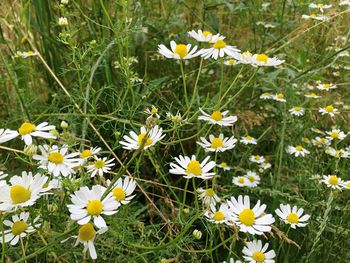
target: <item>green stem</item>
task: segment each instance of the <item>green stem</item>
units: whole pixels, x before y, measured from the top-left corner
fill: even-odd
[[[180,60],[180,67],[182,76],[183,84],[184,94],[186,105],[187,109],[189,105],[187,94],[186,79],[184,72],[183,65],[183,60]]]

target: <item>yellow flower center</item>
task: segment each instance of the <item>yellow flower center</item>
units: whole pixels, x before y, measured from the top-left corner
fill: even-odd
[[[211,114],[211,118],[216,121],[221,121],[223,118],[223,116],[221,112],[219,111],[215,111]]]
[[[340,138],[339,137],[339,133],[336,131],[332,131],[334,132],[331,132],[330,136],[334,139]]]
[[[105,166],[106,165],[105,161],[101,160],[98,160],[94,162],[94,166],[98,169],[99,169]]]
[[[207,188],[205,192],[206,196],[213,197],[214,195],[215,194],[213,189],[212,188],[208,188],[208,190]]]
[[[25,221],[20,220],[20,221],[13,222],[15,223],[12,225],[12,229],[11,230],[13,235],[17,236],[24,232],[26,229],[27,231],[28,226]]]
[[[316,14],[310,14],[310,17],[315,18],[316,16]]]
[[[36,126],[35,125],[28,122],[26,122],[22,124],[18,130],[19,134],[22,135],[26,135],[31,133],[36,130]]]
[[[324,84],[323,87],[325,89],[329,89],[331,85],[329,84]]]
[[[277,96],[278,99],[283,99],[284,97],[285,96],[281,93],[277,94]]]
[[[323,4],[318,4],[317,6],[320,8],[321,8],[325,5]]]
[[[246,140],[251,141],[253,138],[251,136],[247,135],[245,138]]]
[[[113,195],[117,201],[121,201],[125,200],[126,194],[123,189],[124,188],[119,187],[115,187],[117,188],[114,188],[113,193]]]
[[[144,144],[143,143],[144,148],[146,146],[148,146],[152,144],[152,140],[148,135],[141,133],[143,134],[138,135],[138,143],[139,147],[143,142]]]
[[[158,109],[154,107],[152,107],[151,112],[152,114],[156,114],[158,111]]]
[[[237,62],[233,59],[230,59],[228,62],[229,65],[235,65],[236,63]]]
[[[334,185],[338,185],[339,184],[339,180],[337,176],[333,175],[331,176],[330,176],[328,180],[329,184]]]
[[[179,55],[181,59],[182,59],[188,55],[188,53],[187,46],[184,44],[177,44],[175,49],[174,53]]]
[[[296,150],[300,152],[301,150],[302,152],[303,148],[301,145],[297,145],[295,148]]]
[[[57,152],[53,152],[48,155],[48,160],[53,163],[58,164],[62,164],[64,161],[64,157],[61,153]]]
[[[350,188],[350,181],[346,183],[346,187]]]
[[[262,62],[265,64],[268,62],[269,57],[267,55],[263,54],[258,54],[256,58],[257,61]]]
[[[187,174],[192,174],[196,176],[197,176],[201,175],[202,171],[200,165],[200,163],[199,162],[195,160],[191,160],[188,165],[186,171]]]
[[[93,216],[97,216],[100,215],[103,209],[103,205],[101,201],[99,200],[89,200],[86,208],[89,214]]]
[[[294,110],[297,111],[301,111],[302,109],[302,107],[298,106],[294,107]]]
[[[258,155],[253,158],[257,161],[259,161],[261,159],[260,156],[258,156]]]
[[[86,223],[88,224],[83,225],[79,228],[78,235],[80,240],[84,241],[88,241],[93,240],[96,234],[96,232],[92,224],[90,223]]]
[[[254,252],[252,256],[253,260],[254,260],[259,263],[259,262],[263,262],[265,261],[265,257],[264,253],[260,252],[261,251],[257,251],[255,252]]]
[[[242,53],[242,55],[243,57],[252,56],[252,53],[248,52],[250,51],[246,51]]]
[[[220,165],[222,166],[220,167],[227,167],[228,166],[226,162],[222,162]]]
[[[247,226],[252,226],[254,224],[255,220],[255,216],[254,211],[248,208],[245,208],[239,215],[239,219],[241,223]]]
[[[206,37],[210,35],[211,35],[213,34],[209,31],[203,31],[203,36]]]
[[[326,138],[321,138],[320,141],[322,143],[326,143]]]
[[[327,105],[325,109],[326,111],[326,112],[330,113],[334,111],[334,107],[332,105],[328,105],[328,107]]]
[[[295,213],[290,213],[287,217],[287,221],[291,223],[291,224],[295,224],[298,223],[299,219],[299,216]]]
[[[254,182],[255,181],[255,177],[251,175],[249,177],[248,175],[248,179],[250,182]]]
[[[314,97],[318,96],[314,93],[310,93],[309,96]]]
[[[88,150],[84,150],[81,154],[80,157],[82,158],[86,158],[91,156],[92,154],[91,150],[87,149]]]
[[[11,187],[10,192],[10,196],[13,204],[16,204],[23,203],[29,200],[31,196],[31,192],[27,189],[24,187],[20,185],[15,185]]]
[[[224,48],[226,47],[226,43],[222,40],[218,39],[220,40],[218,40],[214,43],[213,48],[218,49]]]
[[[243,177],[239,177],[238,180],[239,183],[242,184],[244,183],[244,178]]]
[[[218,212],[215,212],[214,217],[213,217],[215,221],[221,221],[225,219],[224,213],[220,211],[216,211]]]
[[[215,138],[212,140],[211,147],[211,148],[215,149],[224,147],[223,142],[224,141],[220,138]]]

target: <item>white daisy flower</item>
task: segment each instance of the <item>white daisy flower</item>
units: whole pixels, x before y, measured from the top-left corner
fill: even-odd
[[[250,205],[250,200],[249,196],[245,196],[239,195],[237,201],[233,196],[227,203],[232,211],[232,219],[239,228],[241,232],[247,232],[253,235],[258,234],[256,235],[261,235],[265,232],[271,232],[271,226],[275,221],[274,217],[270,214],[265,214],[264,212],[266,208],[266,204],[260,205],[260,199],[257,203],[251,210]]]
[[[22,176],[12,176],[9,181],[9,185],[7,184],[2,186],[0,193],[0,211],[9,211],[13,209],[17,209],[19,207],[25,207],[34,205],[36,201],[42,194],[51,188],[43,188],[49,178],[38,173],[33,177],[31,172],[22,171]]]
[[[253,137],[249,135],[245,135],[247,136],[241,138],[240,142],[246,145],[251,144],[257,144],[257,140]]]
[[[310,20],[326,21],[329,19],[327,16],[323,15],[310,14],[310,15],[303,14],[302,17],[303,19],[307,20],[312,19]]]
[[[304,148],[300,145],[296,145],[298,146],[288,146],[287,149],[287,153],[291,154],[289,155],[294,155],[296,157],[300,156],[304,157],[306,155],[310,153],[309,151]]]
[[[47,122],[44,122],[38,125],[37,126],[29,122],[24,122],[20,127],[18,130],[18,134],[21,135],[21,139],[24,140],[25,144],[29,146],[30,145],[32,144],[32,136],[40,138],[51,139],[56,139],[56,136],[49,132],[47,132],[55,129],[55,125],[50,125],[49,126]]]
[[[191,160],[189,157],[180,155],[179,157],[175,157],[175,159],[176,163],[170,163],[171,170],[170,168],[169,172],[173,174],[184,175],[185,175],[184,178],[189,179],[194,177],[196,178],[200,178],[205,180],[207,179],[211,179],[215,174],[214,172],[210,172],[211,169],[215,167],[216,163],[213,161],[208,162],[211,156],[207,156],[201,163],[197,161],[195,155],[192,155]]]
[[[239,53],[241,51],[234,46],[231,46],[226,44],[223,37],[218,35],[214,35],[210,41],[213,45],[211,48],[203,49],[198,53],[205,59],[212,58],[216,60],[225,56],[225,54],[231,57],[235,57],[235,53]]]
[[[244,247],[242,253],[243,251],[244,256],[242,257],[244,258],[246,262],[255,263],[274,263],[275,261],[274,259],[276,255],[274,250],[271,250],[267,252],[268,246],[270,244],[266,243],[263,247],[261,240],[254,240],[250,242],[247,242],[245,247]]]
[[[12,221],[10,220],[4,220],[3,223],[6,226],[10,227],[12,229],[4,230],[4,239],[5,243],[11,242],[9,244],[13,246],[16,245],[20,239],[25,237],[29,234],[34,232],[37,230],[34,228],[37,228],[41,225],[35,223],[39,220],[39,216],[33,220],[34,226],[34,227],[29,224],[28,220],[29,216],[29,212],[23,212],[18,215],[13,215],[12,217]],[[2,240],[2,236],[0,235],[1,240]]]
[[[286,100],[283,94],[281,93],[279,93],[272,96],[272,98],[273,100],[281,102],[286,102]]]
[[[293,229],[297,227],[305,227],[307,224],[306,220],[307,221],[310,217],[311,216],[306,214],[302,216],[302,215],[304,211],[303,207],[298,209],[295,205],[292,209],[289,204],[285,205],[284,204],[280,204],[280,208],[275,210],[275,212],[280,218],[282,220],[287,224],[290,224]]]
[[[217,168],[218,167],[224,170],[224,171],[228,171],[232,169],[231,165],[230,167],[226,162],[222,162],[219,164],[217,164]]]
[[[65,26],[68,26],[68,19],[65,17],[60,17],[58,21],[59,26],[63,26],[61,27]]]
[[[262,163],[259,165],[259,169],[260,168],[264,170],[268,170],[267,169],[271,168],[272,164],[271,166],[271,163],[265,162],[263,163]]]
[[[350,153],[348,149],[341,149],[337,150],[331,147],[327,147],[325,151],[325,153],[326,153],[334,157],[339,158],[350,158]]]
[[[318,4],[312,3],[310,5],[309,3],[309,8],[318,9],[323,13],[324,11],[324,9],[328,9],[332,7],[332,5],[330,4],[326,5],[321,3],[322,4]]]
[[[237,53],[237,52],[233,54],[232,55],[233,58],[241,64],[252,64],[252,58],[253,54],[248,51],[246,51],[242,53]]]
[[[333,105],[329,105],[324,108],[319,108],[319,112],[323,115],[327,114],[331,116],[332,117],[333,117],[337,114],[339,114],[339,113],[338,109],[334,108]]]
[[[154,145],[165,137],[165,134],[162,134],[162,128],[161,128],[157,125],[152,128],[148,131],[145,127],[141,127],[140,132],[141,133],[137,135],[134,131],[129,131],[130,137],[124,134],[123,139],[126,141],[120,141],[120,143],[124,149],[129,150],[136,150],[140,148],[142,146],[143,148],[141,149],[145,150]]]
[[[205,205],[210,206],[214,206],[221,201],[219,197],[216,194],[213,189],[214,188],[209,188],[205,189],[201,188],[198,188],[197,191],[199,195],[198,196],[199,199],[202,200]]]
[[[253,155],[251,156],[250,156],[249,160],[252,162],[260,164],[264,163],[266,161],[264,156],[257,155]]]
[[[314,139],[312,139],[312,144],[315,146],[320,147],[329,146],[331,143],[332,142],[328,139],[324,137],[317,137]]]
[[[224,61],[224,63],[225,65],[230,66],[236,65],[241,63],[240,62],[235,60],[236,59],[231,58]]]
[[[314,93],[310,93],[308,94],[303,95],[308,98],[314,98],[315,99],[323,97]]]
[[[223,134],[220,134],[218,138],[213,135],[209,135],[209,141],[205,138],[204,137],[200,137],[201,142],[197,142],[197,144],[204,148],[205,152],[223,152],[227,150],[233,149],[236,145],[237,139],[234,138],[234,136],[230,137],[226,137],[225,138]]]
[[[214,34],[209,31],[205,31],[199,30],[197,32],[194,30],[188,32],[189,36],[193,38],[199,42],[205,42],[209,43],[211,40]],[[222,40],[226,37],[221,36],[218,34],[214,35],[219,39],[223,39]]]
[[[191,51],[191,44],[186,44],[188,45],[182,44],[176,44],[176,42],[171,40],[170,44],[171,50],[169,50],[166,46],[162,44],[158,45],[158,52],[164,56],[168,58],[170,58],[180,60],[190,59],[199,55],[199,52],[195,53],[197,49],[197,46],[194,46]]]
[[[252,171],[248,171],[245,176],[247,179],[247,181],[246,186],[251,187],[257,187],[259,183],[260,185],[260,180],[261,180],[259,175],[256,175],[258,174]]]
[[[260,99],[267,100],[268,99],[272,99],[273,97],[273,95],[267,92],[264,93],[263,92],[260,96]]]
[[[290,109],[289,110],[290,114],[294,115],[295,116],[300,116],[304,115],[305,111],[305,109],[303,107],[297,106],[295,107],[294,107]]]
[[[112,196],[114,197],[116,201],[122,204],[128,204],[136,195],[137,194],[132,195],[136,187],[136,183],[135,180],[128,176],[127,177],[126,175],[124,180],[120,177],[114,184],[111,191],[112,192]],[[107,180],[107,186],[111,185],[111,180]]]
[[[326,175],[328,176],[323,176],[323,179],[319,181],[321,182],[319,183],[323,183],[327,185],[327,187],[329,187],[333,189],[336,189],[341,190],[341,188],[343,184],[343,180],[337,176],[335,175]]]
[[[332,89],[336,89],[337,87],[336,85],[331,83],[323,84],[319,83],[321,84],[318,84],[316,87],[318,88],[316,89],[328,91]]]
[[[239,177],[233,177],[232,182],[235,186],[236,185],[240,187],[243,187],[248,186],[248,181],[249,181],[246,177],[242,176],[237,176]]]
[[[347,6],[345,5],[350,6],[350,1],[348,0],[344,0],[346,1],[342,1],[338,4],[341,6]]]
[[[349,190],[350,188],[350,181],[346,181],[342,183],[343,188]]]
[[[0,143],[3,143],[11,140],[17,137],[18,136],[18,132],[13,130],[5,129],[0,129]]]
[[[98,147],[91,147],[90,149],[86,149],[81,152],[80,157],[81,159],[85,159],[86,160],[91,158],[98,154],[101,150],[102,152],[102,148]]]
[[[21,57],[21,58],[25,59],[29,57],[38,55],[38,53],[37,52],[29,51],[17,51],[14,57],[17,58]]]
[[[286,61],[284,60],[280,60],[275,57],[271,58],[269,57],[265,54],[254,54],[250,59],[252,63],[250,63],[254,66],[271,66],[275,67],[280,65]]]
[[[153,104],[152,107],[149,109],[148,107],[145,111],[145,113],[146,113],[151,116],[154,116],[159,119],[160,117],[160,115],[158,113],[158,108],[156,108]]]
[[[220,126],[232,126],[237,120],[237,116],[231,116],[225,117],[228,113],[228,111],[221,112],[219,111],[215,111],[210,115],[205,112],[201,109],[198,109],[201,111],[202,115],[201,114],[198,118],[198,120],[204,120],[210,122],[208,123],[216,124]]]
[[[102,177],[104,173],[108,173],[115,164],[113,161],[114,161],[114,158],[107,160],[107,157],[99,158],[95,156],[94,159],[94,160],[91,164],[87,166],[87,172],[90,173],[90,176],[93,177],[97,174]]]
[[[222,204],[221,204],[219,209],[217,210],[215,206],[216,205],[211,205],[210,208],[210,210],[207,210],[204,214],[208,219],[209,221],[214,223],[217,224],[225,224],[231,226],[233,225],[231,214],[232,212],[229,207],[226,203]]]
[[[342,131],[339,129],[332,129],[331,131],[327,131],[326,134],[329,136],[325,137],[330,140],[335,140],[335,139],[339,140],[343,140],[347,135]]]
[[[85,186],[74,192],[71,197],[72,204],[68,205],[67,206],[71,214],[70,216],[72,220],[76,221],[80,225],[84,225],[93,220],[95,226],[100,229],[107,227],[106,223],[102,215],[112,215],[118,212],[118,208],[120,205],[115,199],[112,195],[112,193],[108,193],[106,197],[102,201],[102,197],[106,190],[106,188],[102,186],[98,185],[93,185],[91,190]]]
[[[83,160],[79,158],[73,158],[80,155],[80,153],[76,152],[68,154],[68,149],[67,145],[63,145],[60,149],[57,145],[52,145],[51,147],[47,145],[41,146],[40,144],[39,148],[41,152],[41,155],[36,155],[38,154],[33,155],[33,159],[39,161],[40,165],[39,167],[48,170],[48,172],[53,174],[57,178],[60,174],[65,177],[69,176],[76,173],[76,172],[73,168],[80,166],[83,162]]]

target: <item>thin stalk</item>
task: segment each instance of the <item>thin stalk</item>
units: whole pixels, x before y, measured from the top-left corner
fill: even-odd
[[[184,95],[187,109],[189,105],[189,103],[187,95],[186,78],[185,73],[184,75],[183,60],[180,60],[180,66],[182,77],[183,83]]]

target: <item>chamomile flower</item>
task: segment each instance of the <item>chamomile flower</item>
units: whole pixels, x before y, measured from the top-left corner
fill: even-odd
[[[108,173],[115,164],[113,161],[114,161],[114,158],[107,160],[107,157],[99,158],[95,156],[94,159],[94,160],[91,164],[87,166],[87,172],[90,173],[90,176],[93,177],[97,174],[102,177],[104,173]]]
[[[274,250],[267,251],[269,245],[267,242],[263,247],[262,241],[260,240],[254,240],[250,242],[247,242],[245,247],[244,247],[242,253],[243,251],[244,256],[242,257],[244,258],[246,262],[255,263],[274,263],[275,261],[274,259],[276,255]]]
[[[156,108],[153,104],[152,107],[149,109],[148,107],[145,111],[145,113],[149,114],[150,116],[154,116],[159,119],[160,117],[158,113],[158,108]]]
[[[244,187],[248,185],[248,179],[246,177],[242,176],[237,176],[239,177],[233,177],[232,182],[235,185],[240,187]]]
[[[230,226],[233,225],[232,219],[231,218],[231,214],[232,212],[229,207],[226,203],[222,203],[224,204],[221,204],[219,209],[217,210],[215,206],[216,205],[211,205],[209,210],[207,210],[204,214],[208,219],[209,221],[214,223],[217,224],[226,224]]]
[[[326,5],[321,3],[322,4],[318,4],[312,3],[310,5],[309,3],[309,8],[316,9],[317,9],[321,12],[323,13],[324,11],[324,9],[328,9],[332,7],[332,5],[330,4]]]
[[[328,139],[324,137],[317,137],[314,139],[312,139],[312,143],[314,146],[321,147],[329,146],[331,143],[332,142]]]
[[[213,35],[214,34],[209,31],[205,31],[199,30],[197,31],[193,30],[188,32],[189,36],[193,38],[199,42],[205,42],[209,43],[212,39]],[[219,38],[217,39],[224,39],[224,37],[223,37],[218,34],[214,35]]]
[[[286,100],[283,94],[281,93],[279,93],[272,96],[272,98],[273,100],[281,102],[286,102]]]
[[[18,136],[18,135],[17,131],[6,129],[0,129],[0,143],[3,143],[11,140]]]
[[[339,129],[332,129],[331,131],[327,131],[326,134],[329,136],[325,137],[330,140],[335,140],[335,139],[339,140],[343,140],[346,136],[346,134],[342,131]]]
[[[220,126],[231,126],[237,121],[237,117],[235,116],[230,116],[226,117],[226,116],[228,113],[228,111],[221,112],[219,111],[215,111],[210,114],[210,115],[205,112],[201,109],[200,110],[202,114],[197,118],[200,120],[204,120],[210,122],[208,123],[216,124]]]
[[[97,155],[98,155],[99,152],[102,151],[102,148],[98,147],[92,147],[89,149],[85,149],[81,152],[80,157],[81,159],[85,159],[86,160],[92,158]]]
[[[246,145],[251,144],[257,144],[257,140],[253,137],[249,135],[245,135],[247,136],[241,138],[240,142]]]
[[[65,17],[60,17],[58,21],[59,26],[65,27],[63,26],[68,26],[68,19]]]
[[[41,156],[36,154],[32,156],[34,160],[38,160],[40,164],[40,168],[46,169],[50,173],[51,173],[56,177],[60,175],[60,174],[65,177],[69,176],[76,173],[74,169],[82,164],[83,160],[79,158],[73,158],[80,155],[79,151],[67,154],[68,153],[68,149],[67,145],[63,145],[60,149],[57,145],[48,146],[48,145],[41,146],[40,144],[39,148],[41,152]]]
[[[196,54],[197,46],[194,46],[191,51],[191,44],[178,44],[174,41],[171,41],[170,44],[171,50],[169,50],[166,46],[162,44],[158,45],[158,52],[162,55],[168,58],[170,58],[178,60],[183,60],[190,59],[199,55],[198,52]]]
[[[125,176],[124,180],[120,177],[114,184],[111,191],[112,191],[112,195],[115,199],[118,202],[122,204],[127,204],[137,195],[132,195],[136,187],[136,183],[133,179],[128,176]],[[111,183],[111,181],[107,180],[108,187]]]
[[[231,57],[235,57],[235,53],[239,53],[241,51],[240,50],[233,46],[227,45],[223,37],[218,35],[214,35],[209,42],[213,44],[211,48],[203,49],[200,51],[200,55],[205,59],[212,58],[216,60],[225,56],[225,54]]]
[[[107,227],[106,223],[102,215],[112,215],[118,212],[117,208],[121,205],[115,199],[112,192],[108,193],[106,197],[102,201],[102,197],[107,189],[99,185],[95,185],[90,189],[85,186],[74,192],[71,197],[72,204],[68,205],[67,206],[71,214],[70,216],[72,220],[76,221],[80,225],[84,225],[93,220],[95,226],[100,229]]]
[[[260,100],[261,99],[265,100],[272,99],[273,95],[267,92],[264,92],[266,93],[262,93],[260,96]]]
[[[34,177],[31,172],[27,172],[23,171],[21,176],[12,176],[9,181],[9,186],[8,184],[1,186],[0,197],[0,211],[10,211],[19,207],[25,207],[34,205],[37,200],[44,193],[51,189],[49,188],[43,188],[49,178],[38,173]]]
[[[308,15],[304,14],[303,13],[302,18],[306,20],[311,20],[309,19],[313,20],[322,21],[327,21],[329,18],[327,16],[318,14],[319,15],[314,14],[310,14]]]
[[[286,61],[284,60],[280,60],[275,57],[270,58],[265,54],[254,54],[250,59],[252,63],[250,63],[254,66],[271,66],[275,67],[280,65]]]
[[[346,1],[342,1],[338,4],[341,6],[347,6],[345,5],[350,6],[350,1],[348,0],[344,0]]]
[[[329,105],[324,108],[319,108],[319,112],[323,115],[326,115],[327,114],[331,116],[332,117],[333,117],[337,114],[339,114],[339,113],[338,109],[334,108],[333,105]]]
[[[349,190],[350,188],[350,181],[346,181],[342,183],[343,188]]]
[[[252,64],[252,58],[253,54],[248,51],[246,51],[242,53],[236,53],[232,54],[232,57],[241,64]]]
[[[25,237],[29,234],[34,232],[37,230],[34,228],[37,228],[41,225],[35,223],[39,220],[39,216],[33,220],[34,226],[30,225],[28,221],[29,216],[29,212],[23,212],[18,215],[16,214],[12,216],[12,220],[4,220],[3,223],[6,226],[11,228],[12,229],[4,230],[4,239],[5,243],[11,242],[10,243],[10,245],[15,246],[18,242],[20,239]],[[2,241],[2,237],[0,236],[0,237]]]
[[[259,169],[260,168],[264,170],[268,170],[267,169],[271,168],[272,164],[271,166],[271,163],[265,162],[263,163],[262,163],[259,165]]]
[[[298,146],[288,146],[287,149],[287,153],[291,154],[289,155],[294,155],[296,157],[300,156],[304,157],[306,155],[310,153],[309,151],[300,145],[296,145]]]
[[[296,106],[290,109],[289,110],[290,114],[296,116],[300,116],[304,115],[305,111],[305,109],[304,108],[299,106]]]
[[[236,59],[231,58],[224,61],[224,63],[225,65],[230,66],[236,65],[241,63],[240,62],[235,60]]]
[[[323,84],[322,85],[321,83],[317,85],[317,89],[322,90],[328,91],[332,89],[336,89],[337,87],[337,86],[331,83]]]
[[[218,138],[213,135],[209,135],[209,141],[205,138],[204,137],[200,137],[201,142],[197,142],[197,144],[204,148],[205,152],[223,152],[227,150],[233,149],[235,146],[237,141],[238,140],[233,137],[235,136],[230,137],[226,137],[225,138],[223,134],[220,134]]]
[[[245,175],[245,178],[247,178],[247,181],[246,186],[251,187],[255,187],[259,185],[260,181],[260,176],[256,173],[252,171],[248,171]]]
[[[162,140],[165,136],[165,134],[162,134],[162,128],[161,128],[157,125],[148,130],[145,127],[141,127],[140,132],[140,134],[136,134],[134,131],[130,131],[130,136],[124,135],[123,138],[126,141],[120,141],[120,143],[124,149],[129,150],[138,150],[141,146],[143,150],[145,150],[155,145],[158,141]]]
[[[216,194],[213,188],[209,188],[205,189],[201,188],[198,188],[197,191],[199,195],[198,196],[199,199],[202,200],[205,205],[210,206],[214,206],[221,201],[219,197]]]
[[[325,153],[334,157],[339,158],[350,158],[350,154],[349,150],[343,149],[339,149],[337,150],[331,147],[327,147],[325,151]]]
[[[189,179],[194,177],[196,178],[207,179],[211,179],[215,174],[214,172],[210,172],[211,169],[215,167],[216,163],[213,161],[208,162],[211,156],[207,156],[201,163],[197,161],[195,155],[192,155],[191,159],[190,157],[180,155],[179,157],[175,157],[175,159],[176,163],[170,163],[171,170],[170,168],[169,172],[173,174],[184,175],[185,175],[184,178]]]
[[[299,209],[295,206],[291,207],[291,205],[287,204],[288,205],[280,204],[280,208],[275,210],[275,212],[280,218],[282,220],[287,224],[290,224],[293,229],[297,227],[305,227],[307,224],[306,220],[307,221],[310,217],[310,215],[305,214],[304,216],[303,214],[304,210],[303,208],[299,208]]]
[[[266,161],[264,157],[264,156],[257,155],[254,155],[250,156],[249,160],[252,162],[260,164],[264,163]]]
[[[17,51],[14,57],[16,58],[20,57],[24,59],[28,58],[29,57],[38,55],[38,53],[31,51]]]
[[[264,212],[266,208],[266,204],[260,205],[260,199],[252,209],[250,207],[250,200],[249,196],[244,196],[240,195],[237,200],[233,197],[226,202],[230,208],[232,212],[231,216],[235,224],[239,227],[241,232],[247,232],[253,235],[258,234],[256,235],[261,235],[265,232],[271,232],[271,226],[275,221],[274,217],[270,214],[265,214]]]
[[[318,95],[315,93],[311,93],[303,95],[308,98],[312,98],[315,99],[323,97],[319,95]]]
[[[230,167],[226,162],[222,162],[219,164],[217,164],[217,168],[218,167],[224,170],[224,171],[228,171],[232,169],[231,165]]]
[[[327,187],[334,189],[341,190],[341,188],[343,184],[343,180],[337,176],[335,175],[326,175],[328,176],[323,176],[323,179],[319,182],[322,183],[326,184]]]
[[[21,139],[24,140],[25,144],[27,145],[31,145],[32,143],[32,136],[35,137],[49,139],[54,139],[57,137],[50,132],[46,132],[56,129],[54,125],[50,125],[49,126],[47,122],[44,122],[38,125],[37,126],[29,122],[25,122],[19,127],[18,132],[18,134],[21,135]]]

